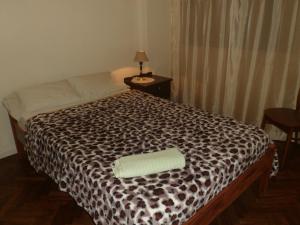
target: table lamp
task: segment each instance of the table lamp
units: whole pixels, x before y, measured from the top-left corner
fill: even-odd
[[[143,74],[143,62],[145,62],[149,61],[149,60],[145,52],[146,51],[137,51],[135,56],[134,61],[139,62],[140,68],[140,72],[139,76],[142,76]]]

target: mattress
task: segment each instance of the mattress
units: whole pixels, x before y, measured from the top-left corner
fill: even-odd
[[[263,155],[271,141],[264,131],[254,126],[241,123],[231,118],[216,115],[193,108],[155,97],[139,91],[132,90],[112,97],[54,112],[37,115],[28,120],[26,124],[27,131],[25,148],[31,165],[38,171],[42,171],[49,175],[59,186],[60,190],[68,192],[91,216],[96,224],[119,224],[123,225],[144,224],[181,224],[188,220],[194,213],[222,190],[258,159]],[[154,152],[175,146],[185,156],[186,162],[185,168],[181,170],[177,169],[146,176],[130,178],[115,178],[112,171],[114,160],[127,155]],[[273,174],[278,170],[278,162],[277,157],[273,163]]]

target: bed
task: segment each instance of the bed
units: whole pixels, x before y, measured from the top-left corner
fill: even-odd
[[[57,110],[39,113],[28,118],[23,129],[15,118],[10,117],[14,135],[19,154],[27,156],[32,166],[38,171],[44,172],[59,185],[60,190],[68,192],[75,200],[79,206],[83,207],[91,216],[96,224],[208,224],[252,184],[258,180],[260,193],[264,192],[267,186],[270,175],[275,174],[278,168],[278,161],[275,154],[276,149],[265,132],[257,127],[241,123],[231,118],[216,115],[193,108],[155,97],[136,90],[125,90],[91,101],[87,101]],[[112,171],[112,165],[115,159],[126,155],[155,152],[169,147],[177,147],[186,157],[186,168],[144,176],[131,178],[114,178]]]

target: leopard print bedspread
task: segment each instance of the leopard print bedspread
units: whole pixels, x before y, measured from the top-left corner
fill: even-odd
[[[181,224],[188,220],[196,211],[224,188],[264,153],[270,141],[267,135],[255,126],[245,125],[233,119],[215,115],[165,100],[137,91],[129,91],[122,94],[82,105],[50,113],[37,115],[27,122],[26,148],[31,165],[38,171],[42,171],[49,175],[59,186],[61,190],[69,193],[81,207],[87,210],[96,224],[107,225],[166,224]],[[176,146],[186,157],[186,166],[183,170],[178,169],[151,175],[132,178],[120,179],[114,177],[112,170],[114,160],[127,155],[153,152]],[[278,167],[277,160],[274,160],[274,172]]]

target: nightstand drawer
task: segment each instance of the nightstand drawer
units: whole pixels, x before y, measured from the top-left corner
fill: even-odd
[[[164,82],[166,83],[155,84],[157,85],[150,86],[144,89],[144,91],[148,92],[149,93],[154,95],[155,96],[164,98],[169,99],[170,97],[170,83],[168,82]]]

